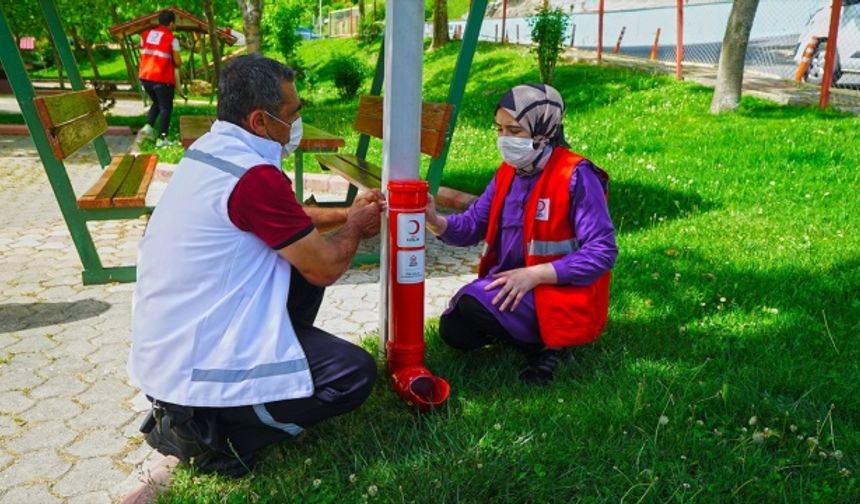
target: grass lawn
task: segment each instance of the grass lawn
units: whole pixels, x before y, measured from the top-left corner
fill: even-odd
[[[711,90],[647,73],[587,65],[561,65],[554,80],[569,106],[565,129],[572,148],[588,156],[612,175],[610,205],[621,251],[614,271],[610,320],[602,339],[579,350],[548,388],[527,388],[515,376],[524,359],[512,350],[491,348],[464,354],[440,345],[434,320],[427,323],[428,366],[452,384],[451,401],[429,416],[412,413],[394,394],[383,372],[369,401],[355,413],[316,426],[300,437],[271,449],[253,476],[234,480],[179,470],[174,487],[161,502],[620,502],[859,502],[857,473],[860,456],[860,337],[860,197],[858,118],[744,99],[739,113],[715,117],[707,114]],[[481,44],[475,62],[442,183],[475,192],[482,190],[499,161],[491,119],[496,101],[512,84],[538,80],[533,58],[522,50]],[[342,102],[321,78],[314,89],[303,89],[305,121],[348,136],[349,152],[357,140],[350,132],[357,100]],[[426,55],[425,97],[444,101],[458,45]],[[328,55],[355,47],[339,40],[302,45],[301,54],[323,75]]]

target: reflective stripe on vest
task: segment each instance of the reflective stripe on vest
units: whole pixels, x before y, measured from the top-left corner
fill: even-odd
[[[172,60],[172,54],[162,51],[155,49],[144,48],[140,50],[141,54],[149,55],[165,59]]]
[[[576,239],[568,239],[570,240],[552,241],[547,241],[533,240],[528,243],[528,255],[535,256],[552,256],[565,255],[580,249]]]

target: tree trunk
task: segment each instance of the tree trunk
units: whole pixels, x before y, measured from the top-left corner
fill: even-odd
[[[448,29],[448,13],[447,0],[435,0],[434,4],[433,35],[432,48],[437,49],[442,47],[449,42]]]
[[[261,53],[261,42],[260,22],[262,15],[263,0],[237,0],[243,16],[244,31],[248,53]]]
[[[86,56],[92,67],[94,80],[97,81],[102,80],[99,72],[97,63],[94,57],[93,50],[93,43],[84,39],[83,43]]]
[[[364,0],[358,0],[359,23],[359,27],[364,19],[365,13],[365,5]]]
[[[741,96],[745,58],[750,34],[759,0],[735,0],[729,18],[721,50],[717,80],[713,98],[709,111],[714,114],[737,110]]]
[[[212,5],[212,0],[204,0],[203,4],[204,10],[208,25],[209,39],[211,47],[213,59],[213,64],[214,74],[212,80],[213,89],[217,89],[221,66],[221,54],[220,45],[216,34],[216,30],[213,6]]]

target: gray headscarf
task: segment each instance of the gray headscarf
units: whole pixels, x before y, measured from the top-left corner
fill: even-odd
[[[533,146],[536,150],[543,150],[548,146],[554,147],[559,146],[570,147],[564,138],[563,129],[564,103],[560,94],[554,87],[544,84],[526,84],[516,86],[503,96],[497,105],[497,109],[502,108],[512,115],[517,122],[528,132],[534,141]],[[521,170],[517,174],[529,174],[535,170],[534,165],[530,165]]]

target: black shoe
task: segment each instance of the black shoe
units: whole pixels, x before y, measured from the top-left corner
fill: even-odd
[[[571,355],[568,349],[563,348],[561,349],[545,349],[529,356],[527,360],[527,366],[520,371],[519,376],[520,380],[528,385],[536,385],[541,386],[546,385],[551,382],[554,376],[554,372],[560,364],[570,359]]]
[[[171,455],[177,457],[182,463],[187,463],[193,458],[198,457],[209,451],[209,448],[196,441],[190,434],[181,432],[186,429],[179,429],[171,425],[171,418],[167,415],[156,415],[157,419],[154,426],[149,432],[145,433],[145,440],[147,444],[163,455]]]

